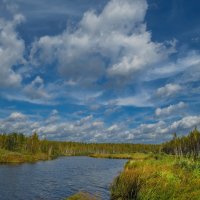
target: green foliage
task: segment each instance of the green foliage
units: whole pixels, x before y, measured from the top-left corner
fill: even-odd
[[[37,153],[33,155],[29,154],[27,154],[5,150],[0,149],[0,163],[18,163],[31,162],[35,162],[39,160],[47,160],[48,158],[48,156],[46,154],[42,153]]]
[[[171,199],[176,200],[200,200],[200,179],[198,171],[200,165],[190,159],[186,160],[175,160],[175,156],[159,155],[152,155],[145,159],[131,160],[127,163],[123,172],[116,178],[111,186],[111,200],[167,200]]]
[[[192,160],[196,160],[200,158],[200,132],[199,132],[196,127],[194,130],[189,133],[190,134],[186,136],[178,137],[175,133],[172,140],[163,144],[162,145],[162,151],[168,154],[172,154],[177,156],[175,157],[189,157],[194,159]]]
[[[0,137],[0,163],[14,163],[19,162],[17,163],[26,162],[34,162],[38,160],[44,160],[51,159],[58,156],[63,155],[64,155],[65,149],[62,143],[59,143],[51,141],[44,140],[40,140],[36,132],[34,134],[30,136],[26,136],[22,134],[14,133],[11,134],[1,134]]]
[[[102,144],[87,143],[67,142],[49,141],[45,139],[40,140],[36,132],[30,136],[26,136],[22,134],[16,133],[9,134],[0,134],[0,149],[2,149],[14,152],[21,153],[16,155],[20,163],[21,162],[28,159],[21,158],[25,155],[32,155],[32,157],[36,155],[44,155],[47,159],[51,159],[60,156],[64,155],[75,156],[89,156],[103,158],[122,158],[131,159],[133,153],[138,152],[158,152],[160,147],[159,145],[132,144],[112,144],[108,143]],[[9,156],[5,158],[5,154],[0,162],[3,162],[4,157],[6,162],[13,159]],[[41,157],[37,156],[35,157]]]

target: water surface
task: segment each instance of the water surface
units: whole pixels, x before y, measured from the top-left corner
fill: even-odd
[[[85,157],[63,157],[51,161],[39,162],[32,164],[10,165],[0,165],[0,200],[60,200],[73,194],[79,191],[88,191],[92,193],[100,194],[103,200],[109,200],[109,186],[112,181],[118,174],[122,170],[126,160],[106,159],[100,159]]]

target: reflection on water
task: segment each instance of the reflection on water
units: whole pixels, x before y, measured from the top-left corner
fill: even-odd
[[[11,165],[0,165],[0,200],[59,200],[69,196],[81,190],[83,191],[87,191],[101,195],[102,199],[106,200],[109,199],[109,185],[112,181],[115,176],[121,171],[126,160],[98,159],[86,157],[64,157],[51,161],[40,162],[33,164]]]

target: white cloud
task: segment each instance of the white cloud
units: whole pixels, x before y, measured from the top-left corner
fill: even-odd
[[[21,23],[24,19],[25,18],[21,15],[17,14],[18,15],[15,15],[12,21],[7,21],[1,18],[0,19],[0,71],[1,69],[0,78],[0,87],[12,87],[19,86],[22,79],[21,75],[14,71],[13,66],[22,63],[24,63],[24,59],[23,56],[25,48],[24,41],[20,39],[15,29],[17,25]]]
[[[3,93],[3,96],[5,99],[13,101],[13,100],[23,102],[28,102],[33,104],[42,105],[58,105],[59,103],[53,100],[48,100],[47,102],[47,99],[31,99],[30,97],[24,96],[26,95],[19,93],[20,94],[13,93],[15,94],[7,94]]]
[[[182,90],[182,87],[180,85],[176,84],[173,84],[169,83],[171,84],[166,84],[166,85],[162,87],[157,89],[156,95],[162,97],[168,97],[176,94]]]
[[[37,76],[30,84],[26,85],[24,89],[23,90],[24,94],[31,99],[35,100],[36,99],[45,99],[47,100],[51,98],[50,93],[49,95],[45,89],[44,82],[44,80],[39,76]]]
[[[179,134],[183,134],[187,133],[195,127],[195,126],[200,127],[200,116],[188,116],[174,122],[170,124],[164,121],[160,121],[152,123],[141,124],[134,128],[129,128],[127,123],[125,121],[118,123],[108,124],[103,121],[99,119],[95,119],[92,115],[85,116],[85,117],[79,120],[72,121],[68,119],[60,118],[59,113],[52,111],[51,115],[46,120],[38,119],[35,117],[28,116],[18,112],[13,112],[8,117],[4,119],[0,119],[0,132],[22,132],[26,134],[30,134],[36,131],[42,137],[44,136],[49,139],[60,140],[94,142],[133,142],[137,143],[139,142],[152,143],[164,141],[169,140],[174,132],[176,132]]]
[[[164,121],[159,121],[154,123],[150,123],[142,124],[137,127],[132,129],[128,129],[128,131],[126,134],[124,130],[124,138],[131,138],[132,142],[137,141],[147,143],[157,143],[172,139],[172,137],[174,132],[178,133],[180,135],[188,134],[196,125],[199,129],[200,127],[200,116],[187,116],[170,124]]]
[[[186,107],[186,104],[183,102],[179,102],[178,104],[167,106],[169,107],[161,108],[157,108],[155,112],[156,116],[169,116],[169,115],[178,113]]]
[[[141,93],[134,96],[124,97],[118,98],[115,100],[115,104],[121,106],[128,106],[145,107],[152,107],[153,105],[151,101],[150,100],[150,95],[141,91]]]
[[[24,113],[17,112],[13,112],[13,114],[12,112],[8,118],[10,120],[25,120],[26,119],[26,115],[22,114]]]
[[[182,130],[187,129],[187,130],[190,129],[195,128],[195,126],[199,126],[200,124],[200,116],[189,116],[185,117],[178,121],[173,122],[171,126],[171,129],[176,129],[174,130],[182,129],[180,130],[184,129]]]
[[[130,130],[130,133],[133,134],[135,139],[141,140],[149,140],[154,141],[154,142],[158,140],[163,139],[164,136],[165,138],[165,134],[163,137],[163,134],[171,133],[169,131],[168,133],[167,124],[163,121],[159,121],[159,122],[148,124],[142,124],[137,127],[137,128]]]
[[[174,50],[174,46],[168,47],[162,43],[156,43],[151,40],[151,34],[146,30],[146,26],[144,20],[148,6],[146,0],[110,0],[99,15],[93,11],[89,11],[85,13],[77,28],[74,32],[65,31],[61,34],[56,36],[46,36],[42,37],[33,44],[31,55],[32,62],[45,62],[50,63],[55,60],[57,60],[59,64],[58,71],[68,80],[73,81],[79,81],[92,83],[104,76],[125,76],[131,78],[134,73],[167,58]]]
[[[184,52],[184,55],[179,56],[176,61],[173,61],[173,62],[169,60],[165,63],[161,63],[158,67],[153,68],[147,72],[144,78],[146,81],[155,80],[159,78],[167,78],[183,73],[182,77],[176,81],[180,83],[184,83],[190,81],[194,81],[198,79],[199,79],[200,70],[199,69],[200,61],[200,57],[199,52],[195,51],[187,51],[189,52]]]
[[[32,104],[51,105],[57,105],[61,102],[56,101],[59,96],[66,97],[67,95],[64,85],[56,82],[46,83],[43,78],[39,77],[41,76],[36,76],[33,80],[28,83],[21,85],[21,87],[11,91],[10,90],[4,91],[3,90],[2,95],[5,99],[32,103]]]

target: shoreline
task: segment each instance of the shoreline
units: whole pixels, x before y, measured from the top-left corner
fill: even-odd
[[[18,164],[31,163],[35,163],[41,161],[47,161],[56,159],[60,157],[69,157],[84,156],[92,158],[105,159],[131,159],[132,157],[130,154],[129,156],[126,154],[100,154],[82,155],[68,155],[70,154],[56,156],[52,157],[53,156],[49,157],[48,155],[40,153],[36,154],[26,154],[4,150],[0,150],[0,165],[7,164],[7,165]],[[3,151],[3,156],[2,154]]]
[[[41,153],[31,154],[19,152],[10,151],[2,149],[0,149],[0,165],[5,164],[11,165],[14,164],[34,163],[41,161],[46,161],[56,159],[57,157],[48,156],[47,154]]]
[[[134,154],[94,154],[82,155],[76,154],[78,155],[72,154],[61,155],[55,156],[48,156],[48,155],[43,153],[31,154],[24,153],[11,151],[0,149],[0,165],[3,164],[16,164],[31,163],[35,163],[41,161],[45,161],[52,160],[56,159],[60,157],[72,157],[81,156],[85,156],[93,158],[104,159],[132,159]]]
[[[160,154],[139,154],[135,153],[136,157],[128,160],[119,175],[115,177],[111,184],[110,189],[110,200],[132,199],[137,200],[137,199],[144,200],[148,199],[155,200],[159,199],[160,200],[176,199],[177,200],[186,200],[191,199],[191,195],[193,200],[199,200],[200,194],[200,187],[199,189],[200,181],[200,161],[194,161],[190,158],[182,157],[177,157],[172,155]],[[78,193],[66,198],[65,200],[101,200],[100,198],[86,192]]]
[[[0,149],[0,164],[6,164],[10,165],[14,164],[33,163],[41,161],[46,161],[56,159],[60,157],[69,157],[84,156],[99,159],[128,159],[119,175],[112,181],[110,189],[110,200],[129,199],[136,199],[140,198],[141,200],[146,199],[148,194],[149,199],[153,200],[155,199],[166,200],[168,199],[185,200],[192,194],[194,196],[194,200],[199,200],[200,190],[197,186],[200,185],[200,161],[194,161],[190,158],[181,157],[177,157],[173,155],[148,153],[117,154],[91,154],[85,155],[81,154],[69,154],[50,157],[46,154],[38,153],[33,155],[24,153],[13,152]],[[69,197],[65,198],[65,200],[100,200],[100,198],[88,193],[87,192],[80,192]],[[127,195],[134,195],[138,196],[129,198]]]

